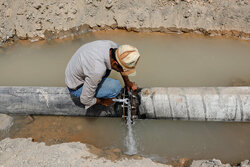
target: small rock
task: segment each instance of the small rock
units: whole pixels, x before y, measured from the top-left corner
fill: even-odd
[[[61,13],[60,11],[56,11],[55,13],[58,17]]]
[[[212,161],[210,161],[216,165],[222,165],[222,162],[221,161],[216,159],[212,159]]]
[[[17,11],[17,15],[23,15],[25,11],[22,10],[24,9],[20,9]]]
[[[212,0],[208,0],[208,3],[212,3],[214,1]]]
[[[242,161],[240,165],[240,167],[250,167],[250,161],[248,160],[244,160],[246,161]]]
[[[27,20],[31,19],[33,15],[34,14],[27,14],[26,17]]]
[[[245,19],[249,24],[250,21],[250,15],[248,15]]]
[[[109,9],[113,6],[112,1],[113,0],[107,0],[105,7],[108,9]]]
[[[192,15],[190,10],[184,12],[184,16],[182,17],[186,18],[190,17]]]
[[[39,10],[41,7],[41,5],[39,4],[37,4],[33,6],[35,9]]]
[[[190,159],[186,158],[180,158],[179,161],[179,165],[177,166],[182,167],[183,167],[187,166]]]
[[[214,159],[210,160],[194,160],[190,166],[191,167],[232,167],[228,164],[222,164],[220,160]]]
[[[86,0],[86,3],[89,4],[93,3],[93,0]]]
[[[37,28],[35,29],[39,31],[42,30],[42,24],[36,24],[35,28]]]
[[[142,13],[139,15],[138,15],[137,19],[142,22],[144,21],[145,17]]]
[[[64,4],[60,3],[62,4],[58,4],[60,5],[58,6],[60,10],[61,9],[64,8]]]
[[[10,8],[6,10],[6,17],[10,17],[12,13],[12,8],[11,10]]]
[[[186,33],[192,32],[192,30],[187,28],[181,28],[181,30],[180,28],[181,32]]]
[[[113,5],[108,3],[106,3],[105,7],[107,8],[105,9],[110,9]]]
[[[67,16],[67,22],[71,21],[72,19],[73,21],[73,18],[69,16],[68,18]]]
[[[202,13],[202,11],[197,11],[197,17],[200,17]]]
[[[178,32],[180,30],[176,27],[168,27],[167,29],[172,32]]]
[[[94,17],[96,15],[97,11],[95,10],[91,10],[88,12],[89,16]]]
[[[8,131],[11,126],[12,126],[13,122],[13,118],[5,114],[0,114],[0,131]]]
[[[236,3],[237,5],[242,6],[245,4],[244,1],[245,0],[237,0]]]
[[[174,0],[174,2],[176,5],[180,3],[180,0]]]
[[[101,111],[100,116],[107,116],[109,114],[105,111]]]
[[[73,9],[72,12],[74,14],[78,13],[77,12],[77,9]]]
[[[121,150],[118,148],[116,148],[111,150],[115,153],[121,153]]]

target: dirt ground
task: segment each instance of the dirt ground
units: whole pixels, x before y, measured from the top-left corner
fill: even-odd
[[[80,166],[103,167],[125,167],[130,166],[137,167],[171,167],[171,165],[167,165],[154,162],[150,159],[137,156],[121,156],[117,158],[120,153],[120,149],[115,149],[107,151],[104,151],[93,146],[84,144],[79,142],[64,143],[55,145],[47,146],[43,143],[32,142],[32,138],[21,138],[13,139],[7,138],[0,141],[0,167],[12,167],[16,166],[35,167],[33,166],[39,167],[43,166],[50,167],[67,167],[71,166],[76,167]],[[184,161],[176,166],[180,167],[188,166],[193,167],[231,167],[231,164],[224,164],[219,160],[214,159],[210,160],[201,160],[193,161],[190,166],[185,159]],[[250,167],[250,160],[245,160],[236,166],[243,167]]]
[[[109,153],[109,157],[98,157],[103,153],[100,149],[77,142],[57,144],[57,145],[46,146],[45,143],[40,143],[32,142],[32,139],[19,138],[15,139],[6,138],[0,142],[0,166],[7,167],[25,166],[26,167],[39,167],[43,166],[50,167],[70,167],[68,166],[76,167],[80,166],[99,167],[126,167],[130,166],[137,167],[171,167],[168,165],[160,164],[152,161],[152,160],[144,158],[134,156],[130,158],[125,157],[118,160],[113,160],[112,157],[119,153],[119,150],[114,150]]]
[[[211,36],[220,35],[227,36],[231,36],[243,39],[249,39],[250,35],[250,20],[249,9],[250,7],[249,0],[230,0],[226,1],[216,0],[147,0],[143,1],[127,0],[120,1],[116,0],[60,0],[62,1],[53,0],[49,1],[45,0],[0,0],[0,43],[17,39],[30,39],[34,41],[41,39],[62,38],[73,35],[77,35],[84,32],[89,31],[113,29],[125,29],[129,31],[154,31],[170,33],[186,33],[191,32],[200,33]]]

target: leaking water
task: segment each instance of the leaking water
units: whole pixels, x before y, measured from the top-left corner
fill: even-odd
[[[129,103],[129,105],[127,115],[127,119],[126,117],[127,123],[126,122],[127,126],[127,131],[126,142],[126,146],[128,150],[127,150],[126,154],[133,155],[137,153],[136,143],[134,138],[132,126],[132,120],[131,111],[131,107]]]

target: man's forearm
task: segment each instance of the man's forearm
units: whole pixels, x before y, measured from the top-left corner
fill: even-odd
[[[138,89],[138,87],[135,83],[130,81],[128,77],[129,76],[126,76],[122,75],[122,77],[124,81],[125,87],[128,89],[126,90],[130,90],[130,89],[134,91]]]
[[[130,81],[128,77],[129,76],[125,76],[121,74],[122,77],[125,85],[126,85],[127,87],[128,83],[130,83]]]

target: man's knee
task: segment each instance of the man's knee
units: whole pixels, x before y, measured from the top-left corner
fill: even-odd
[[[69,91],[71,95],[72,95],[79,98],[81,96],[82,88],[81,86],[79,89],[75,90],[68,88]]]
[[[112,94],[115,96],[117,96],[120,92],[122,88],[119,80],[117,80],[113,79],[111,86],[112,90]]]
[[[98,90],[97,88],[96,97],[99,98],[113,98],[115,97],[120,93],[121,89],[121,85],[119,81],[111,78],[105,78],[104,82],[100,85],[99,86]]]

